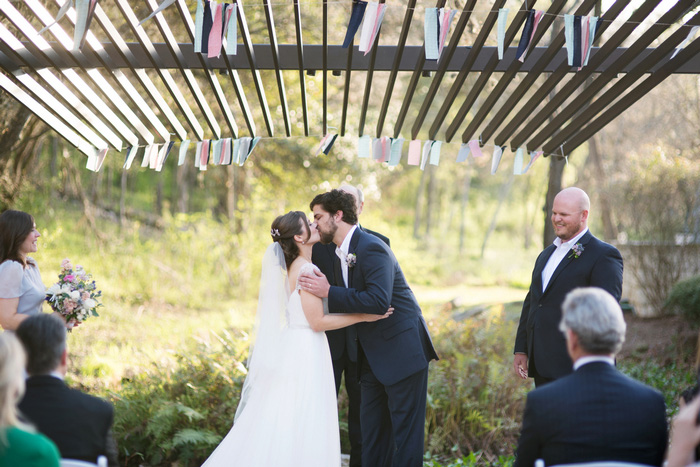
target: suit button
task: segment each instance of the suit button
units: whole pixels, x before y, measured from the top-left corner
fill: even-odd
[[[539,303],[538,308],[542,308],[542,305],[540,304]]]

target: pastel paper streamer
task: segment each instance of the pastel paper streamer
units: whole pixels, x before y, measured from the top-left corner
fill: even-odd
[[[57,24],[68,11],[73,4],[73,0],[66,0],[64,4],[60,8],[56,16],[54,21],[39,31],[38,32],[39,35],[43,33],[54,25]]]
[[[425,58],[429,60],[435,60],[439,59],[440,52],[439,51],[439,27],[438,8],[426,8],[425,11],[424,34],[425,54]]]
[[[316,150],[314,155],[317,156],[323,151],[326,140],[329,138],[330,134],[328,133],[326,133],[321,139],[318,147]]]
[[[365,56],[371,48],[375,40],[381,25],[386,9],[386,4],[379,4],[376,2],[369,2],[365,12],[360,42],[359,51],[364,52]]]
[[[424,143],[421,157],[420,168],[422,170],[424,170],[428,159],[433,142],[432,140],[428,140]]]
[[[522,148],[518,148],[515,155],[514,162],[514,172],[512,172],[516,175],[521,175],[523,172],[523,159],[524,149]]]
[[[159,7],[155,10],[148,16],[139,22],[139,25],[141,25],[145,22],[152,18],[158,13],[162,11],[166,8],[173,4],[176,0],[165,0],[158,6]]]
[[[695,35],[698,30],[700,26],[695,26],[693,27],[692,27],[688,35],[684,41],[677,47],[671,57],[672,60],[690,41]]]
[[[580,20],[581,20],[580,31],[580,40],[581,52],[580,50],[581,58],[581,64],[578,69],[580,71],[586,58],[586,53],[588,49],[589,42],[590,36],[589,37],[590,29],[589,25],[590,23],[590,18],[587,16],[582,16]]]
[[[74,38],[73,51],[79,50],[81,43],[86,32],[91,0],[76,0],[75,6],[76,14],[76,18],[74,32]]]
[[[419,165],[420,161],[421,151],[421,140],[412,140],[409,144],[409,148],[407,161],[408,165],[412,165],[414,166]]]
[[[188,147],[189,147],[190,140],[186,139],[181,142],[180,145],[179,149],[178,166],[180,166],[184,165],[186,157]]]
[[[248,151],[248,157],[250,157],[250,156],[260,140],[261,140],[261,137],[257,136],[253,138],[249,146]]]
[[[380,156],[377,160],[377,162],[381,163],[386,161],[387,157],[387,155],[390,151],[390,141],[388,137],[383,137],[379,139],[380,149]]]
[[[380,138],[374,138],[372,142],[372,155],[374,160],[379,160],[382,156],[382,143]]]
[[[538,158],[543,154],[543,151],[534,151],[530,152],[530,160],[529,162],[522,172],[523,174],[527,173],[527,172],[537,159]]]
[[[504,47],[505,33],[509,9],[505,8],[499,9],[497,28],[497,35],[498,57],[499,61],[503,59],[504,51]]]
[[[248,137],[240,138],[239,155],[239,166],[242,166],[248,157],[248,151],[250,144],[252,138]]]
[[[99,172],[106,155],[108,148],[104,148],[99,150],[99,152],[95,152],[89,155],[87,163],[86,168],[94,172]]]
[[[213,24],[213,20],[211,7],[211,3],[209,0],[205,0],[204,5],[203,24],[202,29],[201,52],[203,54],[208,54],[209,38],[210,34]]]
[[[154,168],[159,173],[162,169],[162,164],[164,161],[166,152],[167,152],[168,147],[168,143],[164,143],[161,147],[159,151],[157,152],[156,157],[155,163],[154,163],[152,168]]]
[[[365,10],[367,5],[367,1],[353,1],[351,15],[342,48],[348,48],[350,44],[353,41],[365,13]]]
[[[203,142],[199,141],[196,144],[195,154],[194,161],[194,167],[199,168],[201,164],[201,151]]]
[[[235,139],[233,143],[232,156],[232,163],[235,164],[239,164],[240,156],[240,137],[239,139]]]
[[[599,18],[594,16],[595,17],[590,17],[589,26],[589,39],[588,46],[586,51],[583,65],[586,66],[590,57],[590,54],[594,40],[595,40],[595,36],[599,22]]]
[[[154,144],[149,154],[149,158],[148,167],[151,169],[156,169],[160,150],[160,145],[156,144]]]
[[[197,4],[195,16],[195,28],[194,53],[201,53],[202,46],[203,28],[204,5],[202,0],[197,0]]]
[[[573,55],[573,66],[577,67],[581,67],[582,62],[581,57],[581,16],[574,16],[573,29],[574,48]]]
[[[211,152],[212,156],[211,158],[211,162],[213,166],[219,165],[221,153],[221,139],[217,140],[212,140],[210,144],[211,144]]]
[[[483,156],[480,145],[478,140],[472,140],[468,142],[468,145],[474,158],[482,157]]]
[[[228,9],[226,13],[230,15],[228,21],[226,35],[226,51],[228,55],[237,55],[237,12],[238,4],[234,2]]]
[[[468,156],[470,152],[470,148],[468,144],[464,143],[463,143],[460,148],[457,158],[456,162],[458,162],[458,163],[467,161]]]
[[[543,11],[530,10],[524,27],[522,36],[517,49],[516,58],[522,63],[524,61],[532,43],[537,28],[544,14]]]
[[[129,170],[137,154],[138,150],[138,146],[132,146],[127,150],[127,154],[123,168],[127,170]]]
[[[440,13],[441,22],[440,23],[439,54],[441,55],[445,44],[447,35],[451,26],[451,24],[456,14],[457,10],[446,10],[443,8]]]
[[[208,58],[217,58],[221,56],[221,51],[223,28],[223,4],[215,4],[214,2],[212,10],[213,17],[212,22],[212,26],[208,38],[208,52],[207,54]]]
[[[149,163],[151,155],[154,145],[147,145],[144,150],[144,154],[141,165],[142,168],[150,166],[149,165]]]
[[[437,165],[439,165],[442,142],[443,141],[434,141],[432,145],[431,146],[430,155],[430,159],[429,161],[431,165],[439,166]]]
[[[567,51],[567,58],[569,66],[573,66],[574,56],[574,15],[566,14],[564,15],[565,23],[565,40]]]
[[[226,138],[224,141],[224,146],[222,150],[222,154],[221,165],[231,165],[232,161],[232,138]]]
[[[201,150],[199,156],[200,162],[199,166],[201,172],[207,170],[207,166],[209,161],[211,141],[209,140],[202,141]]]
[[[324,155],[328,155],[336,140],[338,136],[338,134],[332,134],[326,141],[323,151]]]
[[[499,146],[495,146],[492,158],[491,173],[493,175],[495,174],[500,163],[502,156],[503,151],[503,147]]]
[[[371,143],[371,139],[369,135],[363,135],[358,138],[358,158],[369,158],[370,156]]]
[[[108,148],[104,148],[99,151],[96,162],[96,172],[99,172],[104,161],[107,153],[108,152]]]
[[[404,138],[396,138],[391,141],[391,145],[390,158],[388,165],[391,167],[398,165],[401,159],[402,155],[402,150],[404,142]]]
[[[168,158],[173,146],[175,142],[171,141],[164,145],[162,151],[161,149],[162,157],[159,162],[157,171],[160,172]]]

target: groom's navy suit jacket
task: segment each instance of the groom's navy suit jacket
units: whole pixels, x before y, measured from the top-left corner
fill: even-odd
[[[667,429],[664,398],[659,392],[626,376],[606,362],[592,362],[582,366],[572,374],[538,388],[528,394],[521,433],[514,467],[532,467],[537,459],[544,459],[544,465],[555,465],[601,461],[617,461],[659,466],[663,463],[667,440]]]
[[[391,385],[426,368],[430,360],[437,358],[418,304],[391,249],[381,240],[373,235],[356,228],[350,241],[349,254],[356,254],[356,263],[348,271],[348,288],[331,285],[328,298],[329,312],[384,314],[391,305],[395,311],[389,318],[370,323],[360,323],[356,325],[358,337],[364,356],[378,381],[385,385]],[[340,259],[334,261],[336,277],[342,277]]]
[[[528,357],[528,368],[529,376],[534,377],[535,373],[545,378],[556,379],[572,372],[573,364],[568,354],[564,334],[558,329],[562,314],[561,307],[566,295],[572,290],[579,287],[599,287],[609,292],[616,300],[620,301],[622,290],[623,262],[620,253],[615,247],[599,240],[588,231],[578,241],[585,248],[578,258],[571,254],[567,254],[555,270],[545,291],[542,290],[542,272],[549,258],[557,248],[553,245],[548,246],[537,258],[533,272],[530,288],[523,305],[514,348],[514,353],[525,353]]]

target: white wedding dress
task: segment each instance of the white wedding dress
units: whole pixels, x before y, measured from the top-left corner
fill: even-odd
[[[273,358],[267,359],[254,353],[250,362],[251,368],[242,392],[243,394],[232,429],[202,466],[207,467],[257,466],[266,467],[335,467],[341,465],[338,417],[332,363],[325,332],[315,332],[311,329],[302,309],[298,286],[291,294],[287,293],[288,299],[279,332],[274,335],[274,347],[280,353]],[[302,266],[302,272],[316,267],[309,263]],[[267,292],[261,287],[261,295]],[[260,369],[261,361],[266,368]]]

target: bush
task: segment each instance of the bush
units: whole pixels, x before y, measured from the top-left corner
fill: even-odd
[[[664,304],[664,308],[681,315],[689,322],[695,326],[700,326],[700,274],[676,283],[669,294]]]

